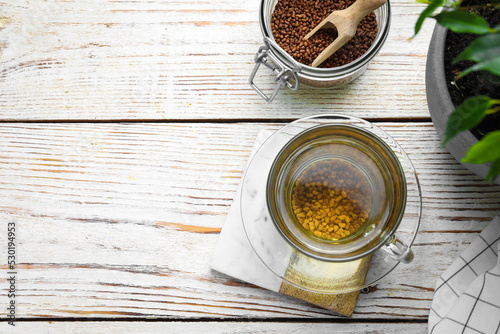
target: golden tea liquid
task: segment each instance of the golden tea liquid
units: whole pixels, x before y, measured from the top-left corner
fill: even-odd
[[[365,175],[361,168],[354,163],[338,158],[331,158],[311,163],[303,169],[292,185],[291,198],[292,211],[297,223],[308,233],[322,239],[335,241],[346,238],[356,233],[364,224],[372,211],[372,191]]]
[[[348,259],[380,246],[388,236],[393,233],[403,214],[406,201],[406,191],[404,175],[396,156],[383,141],[364,130],[344,124],[317,126],[302,132],[282,148],[275,160],[269,174],[267,188],[267,205],[271,217],[279,232],[293,247],[311,256],[323,259]]]

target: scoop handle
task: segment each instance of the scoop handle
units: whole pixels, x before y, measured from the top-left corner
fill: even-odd
[[[345,15],[353,21],[353,25],[357,27],[357,26],[361,20],[376,9],[380,7],[386,3],[386,0],[356,0],[356,2],[345,10]]]

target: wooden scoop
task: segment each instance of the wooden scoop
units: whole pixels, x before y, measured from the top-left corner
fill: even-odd
[[[333,12],[313,29],[304,37],[306,41],[320,29],[335,28],[338,33],[338,37],[326,48],[319,54],[312,64],[313,67],[317,67],[327,59],[351,39],[353,38],[356,33],[357,27],[360,21],[369,14],[386,3],[386,0],[356,0],[356,2],[349,7],[343,10]]]

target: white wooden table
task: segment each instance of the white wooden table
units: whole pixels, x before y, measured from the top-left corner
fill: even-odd
[[[169,332],[367,332],[425,332],[436,279],[500,209],[500,187],[486,184],[459,165],[445,149],[441,149],[428,113],[425,96],[424,71],[432,24],[428,21],[418,37],[410,42],[414,21],[424,6],[411,0],[392,0],[392,25],[388,40],[365,74],[347,86],[329,91],[303,88],[296,92],[282,91],[272,104],[265,103],[247,84],[254,56],[262,41],[258,21],[259,0],[126,0],[122,1],[72,0],[1,0],[0,5],[0,277],[0,332],[17,331],[21,333],[54,332],[110,333]],[[389,132],[406,149],[419,174],[423,195],[423,220],[414,248],[416,257],[412,266],[401,266],[361,296],[352,319],[337,317],[329,311],[244,283],[210,270],[208,264],[258,130],[276,129],[298,118],[325,112],[338,112],[371,120]],[[16,225],[16,328],[7,324],[8,289],[8,222]],[[273,78],[264,71],[259,79],[264,88],[271,89]]]

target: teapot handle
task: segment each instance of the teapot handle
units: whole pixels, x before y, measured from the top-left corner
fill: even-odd
[[[402,242],[394,235],[393,235],[382,248],[385,251],[392,257],[399,261],[407,264],[411,262],[414,258],[414,254],[410,247],[409,247]]]

